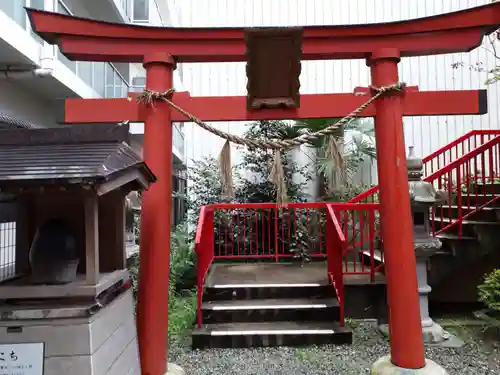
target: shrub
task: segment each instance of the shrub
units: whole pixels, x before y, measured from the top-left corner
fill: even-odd
[[[132,282],[132,287],[134,295],[137,299],[138,287],[139,263],[139,254],[137,253],[131,256],[131,257],[127,259],[127,266]]]
[[[192,241],[188,233],[187,224],[185,223],[181,223],[172,234],[171,239],[170,268],[170,284],[174,286],[176,294],[184,291],[193,289],[196,283],[195,263],[196,259]]]
[[[168,328],[169,336],[179,336],[184,334],[190,330],[193,326],[196,318],[196,292],[189,291],[184,293],[183,295],[179,295],[175,290],[173,285],[171,285],[169,293],[169,326]]]
[[[479,285],[478,288],[479,300],[484,303],[487,307],[496,311],[500,312],[500,269],[496,269],[490,273],[485,275],[483,284]]]
[[[246,172],[247,176],[241,179],[236,187],[235,192],[238,201],[243,201],[247,203],[251,203],[276,202],[276,188],[273,182],[269,179],[275,158],[273,150],[268,150],[245,148],[242,154],[242,161],[238,169]],[[305,182],[294,182],[294,176],[300,176],[302,181],[308,178],[306,168],[300,168],[292,158],[290,152],[282,151],[281,157],[288,199],[292,202],[300,202],[305,200],[305,196],[303,192],[305,188]],[[291,127],[286,121],[277,120],[273,121],[261,121],[251,124],[244,135],[245,138],[253,140],[264,140],[289,138],[285,135],[290,131]]]
[[[186,201],[188,209],[188,221],[191,231],[197,226],[201,206],[220,203],[222,194],[222,188],[219,170],[219,164],[216,158],[210,157],[206,157],[202,159],[193,161],[193,165],[188,170],[188,179],[190,183],[188,189],[188,193],[186,197]],[[233,176],[237,174],[237,169],[233,168]],[[190,237],[194,237],[194,233],[190,233]]]
[[[181,335],[191,328],[195,320],[196,308],[196,293],[192,290],[195,284],[194,252],[192,250],[192,245],[188,239],[186,224],[181,224],[172,232],[171,241],[171,253],[169,299],[169,335]],[[139,273],[139,263],[140,261],[139,252],[128,259],[128,269],[130,273],[133,285],[134,296],[137,297],[137,293]]]
[[[324,200],[330,202],[347,202],[373,187],[375,185],[348,185],[335,189],[334,189],[323,197]],[[378,199],[378,192],[375,195],[375,201],[371,202],[371,198],[365,203],[377,203]]]

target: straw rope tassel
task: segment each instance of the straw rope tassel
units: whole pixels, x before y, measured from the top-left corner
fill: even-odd
[[[288,197],[287,194],[287,189],[285,179],[283,166],[282,161],[280,149],[276,149],[275,152],[273,164],[270,175],[269,179],[275,186],[277,195],[276,200],[278,206],[280,206],[287,202]]]
[[[234,200],[234,189],[232,172],[231,151],[231,143],[227,140],[224,144],[219,156],[219,163],[221,182],[222,189],[222,193],[223,197],[230,201]]]

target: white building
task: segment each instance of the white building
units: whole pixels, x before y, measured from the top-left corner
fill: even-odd
[[[490,0],[273,0],[176,0],[181,25],[187,27],[272,26],[324,25],[355,24],[396,21],[435,15],[487,4]],[[402,59],[400,66],[400,79],[410,85],[418,85],[421,90],[452,90],[485,88],[486,73],[468,69],[480,61],[485,69],[493,67],[496,59],[486,48],[480,48],[470,53]],[[407,145],[414,145],[416,153],[424,156],[473,129],[500,128],[498,105],[499,98],[499,85],[488,87],[489,103],[489,114],[481,116],[452,116],[409,118],[405,119],[405,136]],[[362,59],[341,61],[307,61],[302,63],[301,92],[305,94],[319,93],[352,92],[355,87],[370,85],[369,71]],[[246,95],[245,63],[207,63],[203,64],[186,64],[183,68],[183,83],[193,96]],[[217,156],[224,142],[193,125],[187,125],[186,130],[188,161],[210,155]],[[359,176],[364,183],[376,183],[376,170],[369,165]],[[229,123],[220,123],[216,125],[226,131],[241,134],[244,128],[243,124]],[[457,69],[451,68],[454,63],[463,63],[464,67]],[[486,40],[483,47],[489,47]]]
[[[70,61],[60,54],[58,48],[42,41],[31,29],[24,6],[99,20],[123,23],[135,23],[154,26],[171,25],[175,18],[170,13],[167,0],[0,0],[0,127],[49,127],[58,126],[58,122],[63,120],[63,98],[106,98],[125,97],[129,91],[137,90],[143,80],[144,72],[139,64],[114,64],[98,62],[78,62]],[[13,247],[15,243],[15,224],[13,215],[6,202],[0,202],[0,265],[13,264]],[[174,132],[174,163],[181,169],[185,163],[184,148],[184,137],[181,126],[177,123]],[[132,143],[140,149],[143,130],[143,124],[131,124]],[[174,177],[174,187],[185,190],[185,181]],[[6,277],[11,270],[0,267],[0,279]],[[179,72],[175,74],[176,89],[181,89]],[[174,221],[182,209],[177,201]]]
[[[45,43],[32,32],[23,6],[25,6],[111,22],[144,24],[152,26],[171,25],[172,20],[166,0],[1,0],[0,5],[0,78],[0,113],[5,113],[44,126],[55,126],[58,121],[62,120],[62,99],[70,97],[93,98],[103,98],[123,97],[132,90],[131,85],[140,85],[144,70],[137,64],[116,64],[96,62],[78,62],[70,61],[60,54],[57,47]],[[182,129],[177,125],[175,135],[175,162],[180,163],[186,162],[183,153],[184,145]],[[131,132],[138,135],[142,132],[141,124],[133,124]],[[180,75],[176,73],[176,85],[180,87]]]
[[[140,89],[144,84],[144,71],[139,64],[114,64],[91,62],[70,62],[59,53],[56,47],[44,43],[31,31],[23,6],[27,6],[113,22],[132,22],[149,25],[167,25],[189,27],[210,26],[214,27],[235,26],[283,26],[385,22],[433,15],[486,4],[491,0],[351,0],[347,2],[339,0],[71,0],[0,0],[0,78],[0,112],[42,126],[55,126],[62,117],[62,99],[69,97],[93,98],[125,96],[127,92]],[[486,67],[492,66],[496,59],[484,47],[469,54],[407,58],[400,64],[401,80],[411,85],[418,85],[421,90],[470,89],[484,88],[486,73],[468,69],[479,61]],[[406,144],[415,146],[418,154],[425,155],[472,129],[498,128],[498,85],[489,86],[489,114],[482,116],[432,117],[408,118],[405,122]],[[213,95],[246,95],[245,63],[208,63],[203,64],[179,64],[174,80],[176,90],[188,89],[194,96]],[[357,86],[366,86],[370,83],[369,71],[362,60],[346,61],[320,61],[304,62],[301,77],[301,93],[351,92]],[[216,156],[222,147],[223,141],[192,124],[187,124],[183,135],[182,127],[176,124],[174,135],[174,160],[181,165],[208,155]],[[235,123],[218,123],[218,127],[233,133],[242,134],[245,125]],[[131,130],[135,138],[134,144],[140,146],[144,124],[131,124]],[[360,176],[364,183],[376,182],[376,175],[371,165]],[[452,69],[453,63],[464,63],[464,68]]]

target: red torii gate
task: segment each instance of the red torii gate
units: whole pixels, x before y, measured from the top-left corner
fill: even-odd
[[[382,217],[391,337],[391,359],[396,366],[412,369],[423,368],[425,364],[420,318],[412,227],[407,180],[402,116],[479,114],[486,113],[486,96],[484,91],[426,92],[407,90],[402,94],[390,94],[379,99],[362,114],[374,117]],[[138,104],[130,98],[123,99],[67,100],[65,121],[72,123],[91,123],[131,121],[143,121],[145,125],[144,158],[158,177],[158,182],[143,197],[143,208],[138,325],[142,373],[146,375],[164,374],[166,364],[169,261],[172,153],[172,121],[187,121],[165,102],[157,102],[154,108]],[[160,28],[100,22],[27,8],[33,30],[47,42],[58,45],[65,55],[72,60],[143,63],[147,73],[146,86],[150,91],[163,92],[173,87],[173,72],[176,62],[215,62],[246,61],[245,28]],[[377,87],[398,83],[398,62],[403,57],[462,52],[467,52],[479,46],[484,37],[500,27],[500,2],[459,12],[409,21],[382,24],[303,27],[301,60],[340,59],[365,59],[371,70],[372,84]],[[365,96],[348,94],[302,95],[300,108],[246,110],[246,97],[190,97],[186,92],[173,95],[174,103],[205,121],[237,121],[269,119],[327,118],[342,117],[367,100]]]

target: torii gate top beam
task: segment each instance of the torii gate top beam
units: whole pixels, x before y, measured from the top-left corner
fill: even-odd
[[[149,27],[126,24],[119,24],[97,21],[27,8],[27,12],[33,29],[37,34],[50,43],[58,44],[64,55],[71,59],[85,61],[142,62],[145,55],[159,51],[167,51],[179,62],[217,62],[246,61],[245,28],[191,28]],[[481,44],[483,36],[490,34],[500,26],[500,2],[447,14],[405,21],[377,24],[338,26],[303,26],[303,43],[302,60],[343,59],[367,58],[373,51],[386,47],[397,48],[402,57],[464,52],[468,52]]]

